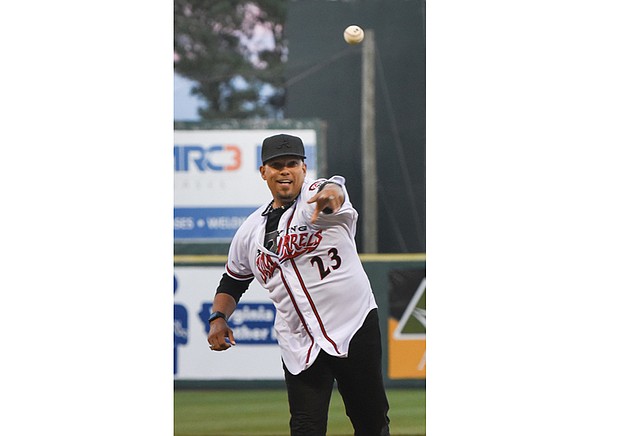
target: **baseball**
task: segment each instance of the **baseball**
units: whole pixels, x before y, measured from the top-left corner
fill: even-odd
[[[344,32],[344,38],[347,43],[353,45],[358,44],[362,42],[364,38],[364,32],[362,28],[356,25],[351,25],[346,28]]]

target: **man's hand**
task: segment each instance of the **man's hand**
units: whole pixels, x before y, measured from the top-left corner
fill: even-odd
[[[334,183],[329,183],[319,192],[307,201],[308,204],[316,203],[316,207],[310,221],[314,224],[318,217],[320,212],[329,213],[334,213],[339,211],[344,201],[344,193],[341,187]]]
[[[212,350],[217,351],[224,351],[236,344],[234,339],[233,332],[230,328],[226,320],[222,318],[217,318],[210,323],[210,330],[208,336],[208,341]],[[225,341],[228,337],[229,342]]]

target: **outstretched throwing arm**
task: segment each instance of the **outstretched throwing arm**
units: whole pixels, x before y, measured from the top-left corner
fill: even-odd
[[[308,204],[316,203],[316,207],[310,221],[314,224],[321,212],[328,214],[335,213],[339,211],[345,199],[344,192],[341,186],[336,183],[326,183],[320,191],[307,201]]]

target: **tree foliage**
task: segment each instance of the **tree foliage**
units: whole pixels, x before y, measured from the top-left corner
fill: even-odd
[[[261,0],[253,1],[227,0],[174,0],[174,72],[197,83],[191,92],[205,101],[205,106],[198,111],[202,119],[235,118],[275,118],[281,115],[284,99],[284,64],[287,54],[286,42],[283,37],[283,26],[286,13],[286,0]]]

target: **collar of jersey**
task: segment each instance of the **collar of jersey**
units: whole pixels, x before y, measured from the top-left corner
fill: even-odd
[[[262,216],[266,216],[271,212],[278,209],[283,209],[283,213],[285,211],[292,206],[296,202],[298,197],[296,197],[292,202],[287,205],[283,206],[279,208],[273,208],[273,204],[274,200],[272,200],[261,214]]]

